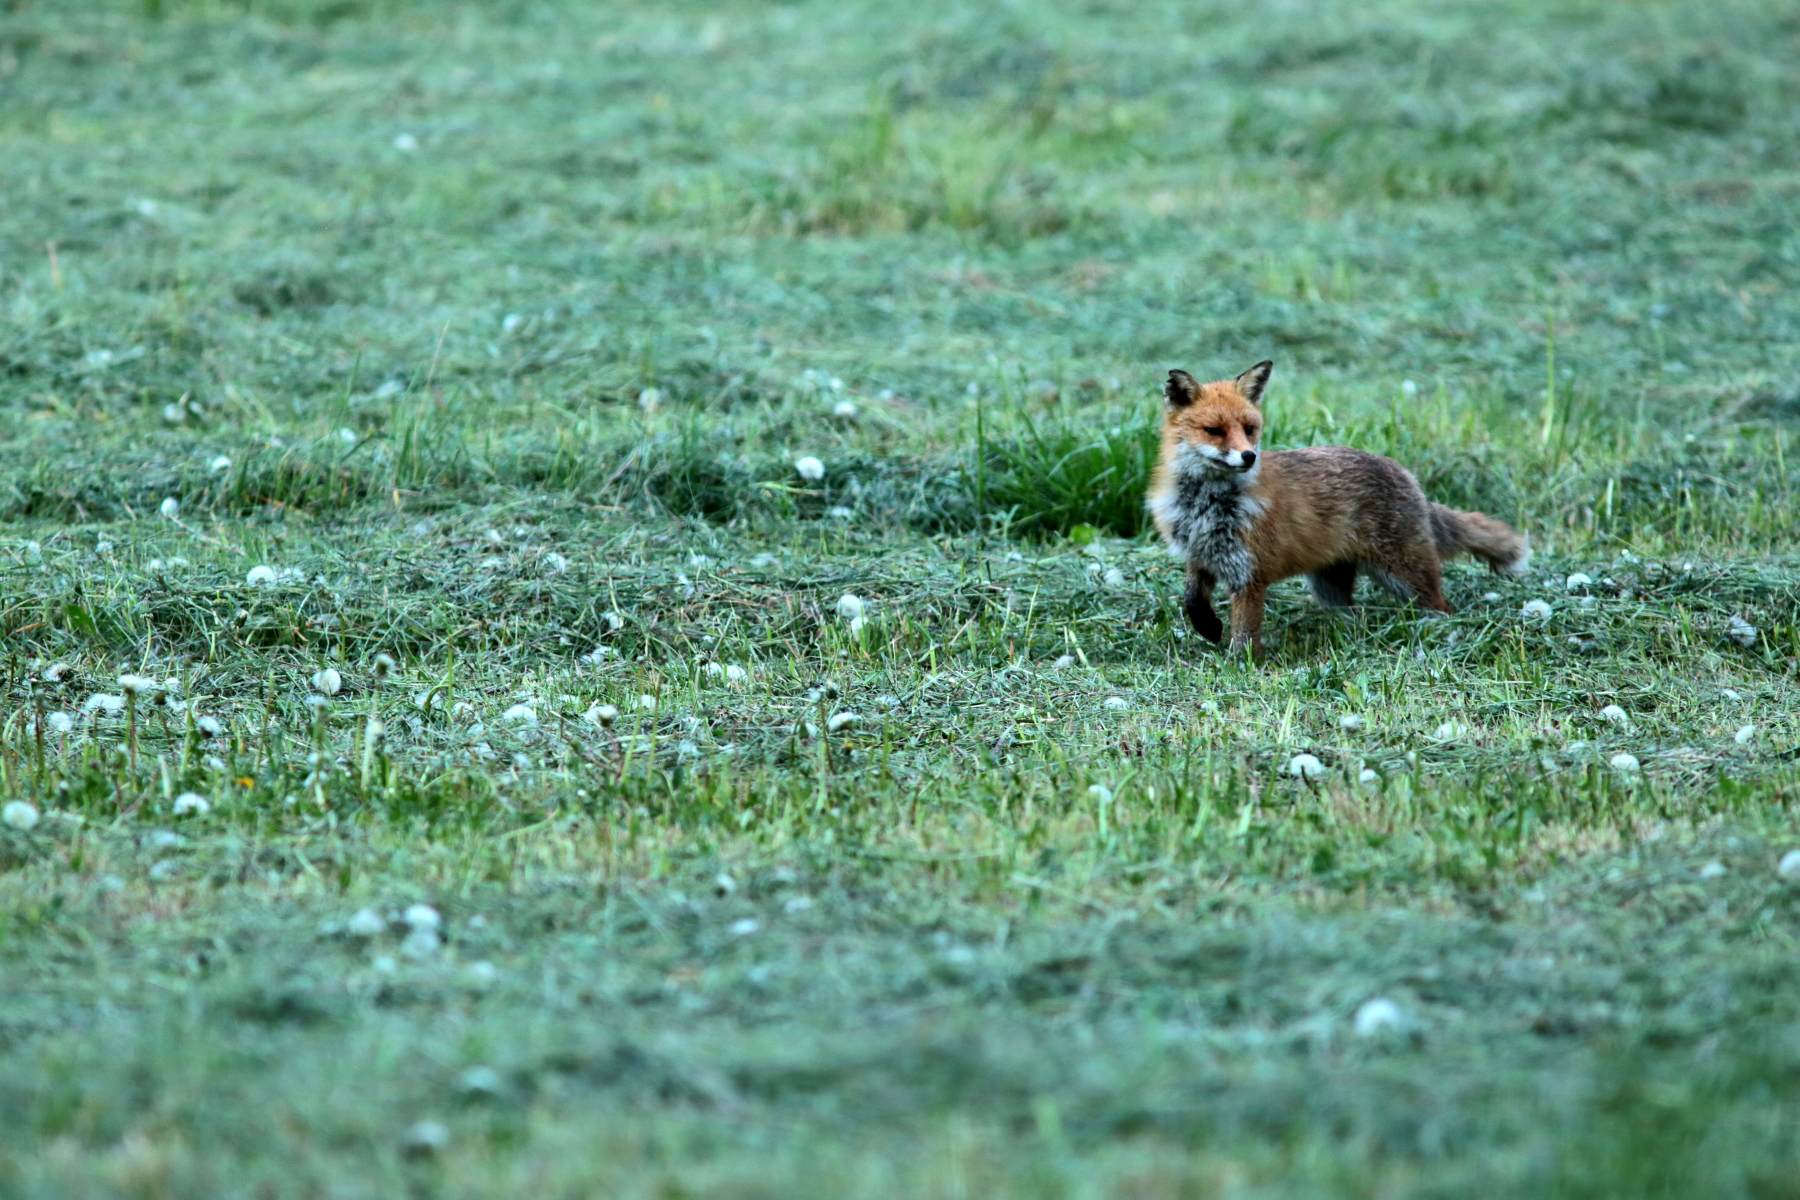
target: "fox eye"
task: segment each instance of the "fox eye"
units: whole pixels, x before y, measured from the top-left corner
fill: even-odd
[[[1258,435],[1258,427],[1253,425],[1245,425],[1244,430],[1246,438],[1253,439]]]
[[[1203,427],[1203,433],[1211,437],[1223,437],[1225,433],[1224,427],[1213,426]]]

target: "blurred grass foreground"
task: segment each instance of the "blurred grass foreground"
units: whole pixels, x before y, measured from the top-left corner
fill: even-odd
[[[0,1196],[1800,1197],[1800,730],[1793,704],[1800,626],[1792,445],[1800,401],[1800,10],[1785,2],[1505,3],[586,4],[553,0],[0,0]],[[1379,597],[1337,621],[1290,584],[1271,593],[1271,662],[1232,665],[1185,631],[1175,565],[1146,532],[1142,506],[1166,370],[1219,378],[1270,357],[1269,445],[1347,443],[1400,458],[1438,501],[1491,512],[1531,534],[1537,566],[1518,581],[1453,569],[1445,621]]]

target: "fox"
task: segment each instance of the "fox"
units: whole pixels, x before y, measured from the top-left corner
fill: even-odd
[[[1230,596],[1230,653],[1264,657],[1262,629],[1267,589],[1281,580],[1304,574],[1316,603],[1331,609],[1349,611],[1359,571],[1427,610],[1452,612],[1442,593],[1442,562],[1457,553],[1469,553],[1500,575],[1516,575],[1526,568],[1531,550],[1524,536],[1486,514],[1459,511],[1428,501],[1414,475],[1392,459],[1348,446],[1321,446],[1262,453],[1258,447],[1265,426],[1261,402],[1275,364],[1266,359],[1232,379],[1200,384],[1186,370],[1172,370],[1166,380],[1160,456],[1145,498],[1150,516],[1172,555],[1186,563],[1184,613],[1196,634],[1219,645],[1225,629],[1210,600],[1217,584]]]

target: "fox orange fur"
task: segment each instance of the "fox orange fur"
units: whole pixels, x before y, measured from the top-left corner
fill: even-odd
[[[1230,596],[1231,650],[1262,654],[1261,629],[1267,588],[1280,580],[1305,574],[1317,603],[1334,608],[1349,609],[1357,573],[1365,571],[1397,594],[1430,609],[1450,612],[1441,591],[1442,559],[1466,551],[1502,574],[1521,571],[1530,555],[1525,540],[1506,524],[1479,513],[1461,512],[1427,501],[1415,477],[1389,458],[1347,447],[1321,446],[1262,454],[1257,447],[1264,425],[1260,403],[1274,364],[1264,360],[1232,380],[1201,384],[1183,370],[1172,371],[1166,384],[1161,454],[1146,500],[1159,532],[1188,569],[1183,609],[1196,632],[1217,644],[1224,626],[1210,604],[1214,585],[1223,584]]]

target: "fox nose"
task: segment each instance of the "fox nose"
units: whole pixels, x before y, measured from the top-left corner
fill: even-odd
[[[1253,450],[1249,450],[1241,452],[1241,460],[1243,468],[1247,470],[1254,466],[1257,458],[1257,453]]]

